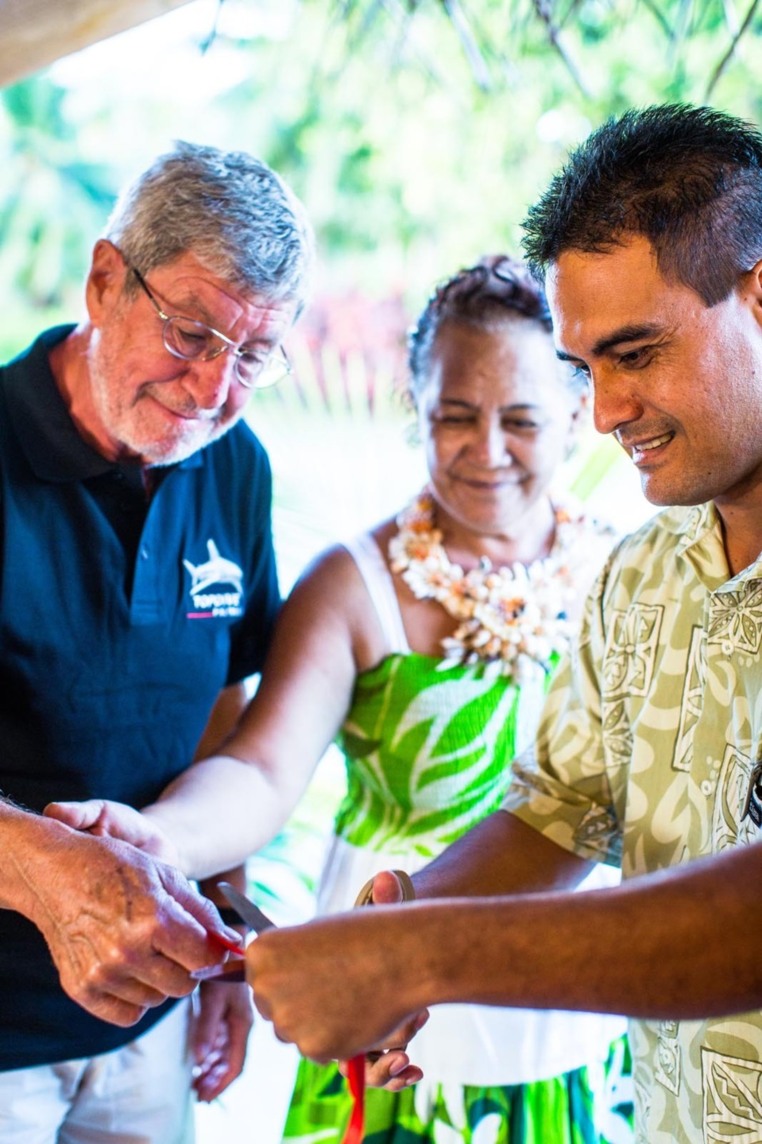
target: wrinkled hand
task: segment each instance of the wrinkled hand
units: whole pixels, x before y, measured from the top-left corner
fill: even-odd
[[[96,836],[120,839],[173,866],[179,866],[179,855],[175,847],[158,826],[131,806],[113,800],[91,799],[82,801],[62,802],[52,802],[45,807],[43,814],[66,824],[73,829],[90,833]]]
[[[200,1101],[210,1102],[220,1095],[241,1073],[245,1061],[248,1037],[254,1017],[251,991],[246,984],[221,983],[211,981],[201,984],[199,992],[199,1007],[194,1019],[191,1036],[191,1046],[195,1063],[193,1086]]]
[[[236,940],[238,935],[223,925],[213,905],[199,895],[179,872],[120,841],[79,833],[51,822],[45,847],[37,849],[22,871],[29,892],[25,912],[44,935],[66,993],[93,1015],[118,1025],[129,1026],[166,998],[188,995],[195,985],[188,972],[221,963],[226,955],[214,932]]]
[[[408,907],[399,910],[375,909],[350,911],[295,927],[267,930],[247,947],[247,978],[254,991],[254,1002],[259,1012],[272,1023],[280,1040],[296,1043],[302,1054],[319,1062],[348,1058],[392,1045],[405,1045],[421,1023],[420,1007],[415,998],[415,962],[406,958],[404,941],[409,932]],[[386,1066],[378,1060],[370,1078],[375,1084]]]

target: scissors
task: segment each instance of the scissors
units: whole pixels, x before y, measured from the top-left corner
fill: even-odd
[[[341,1144],[361,1144],[364,1128],[365,1059],[361,1053],[347,1061],[347,1079],[352,1102],[351,1116]],[[219,882],[218,886],[229,904],[244,922],[256,935],[276,924],[253,902],[245,895],[227,882]],[[245,948],[215,935],[222,944],[238,956],[224,964],[192,972],[191,977],[198,981],[212,980],[236,982],[245,980]]]
[[[214,966],[193,971],[190,975],[196,981],[218,980],[225,982],[239,982],[245,980],[245,949],[242,944],[231,942],[215,934],[216,940],[237,956],[220,966]],[[274,922],[252,901],[228,882],[219,882],[219,888],[230,905],[236,912],[243,923],[256,934],[274,926]]]

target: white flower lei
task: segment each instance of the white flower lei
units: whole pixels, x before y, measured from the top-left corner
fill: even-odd
[[[554,506],[556,529],[551,555],[528,566],[517,562],[510,567],[493,568],[485,557],[479,567],[465,573],[460,565],[450,562],[442,543],[442,532],[434,526],[435,501],[427,487],[397,516],[398,532],[388,543],[392,572],[399,573],[418,599],[433,598],[460,622],[453,636],[443,640],[443,669],[458,664],[487,664],[491,674],[505,675],[518,684],[539,667],[548,672],[552,655],[565,651],[575,625],[567,617],[567,606],[586,588],[596,567],[595,555],[601,564],[607,547],[601,545],[602,539],[611,547],[614,534],[591,518],[558,505]]]

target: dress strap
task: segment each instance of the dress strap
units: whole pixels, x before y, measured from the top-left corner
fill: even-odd
[[[392,577],[378,544],[369,533],[364,533],[342,543],[354,560],[362,576],[374,606],[383,632],[389,646],[389,653],[410,654],[410,649],[405,632]]]

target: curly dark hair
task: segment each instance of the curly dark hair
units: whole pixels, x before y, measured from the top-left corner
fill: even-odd
[[[727,298],[740,277],[762,258],[762,134],[752,125],[715,109],[679,104],[670,104],[626,111],[620,118],[608,120],[578,147],[525,218],[523,246],[531,271],[542,280],[548,268],[563,252],[605,253],[633,236],[643,236],[651,243],[662,276],[692,288],[709,307]]]
[[[459,270],[453,277],[438,285],[408,336],[408,359],[412,396],[420,391],[428,375],[432,348],[440,330],[445,324],[464,324],[484,328],[511,317],[519,316],[536,322],[550,334],[552,327],[551,318],[543,288],[532,276],[524,263],[506,254],[485,255],[476,265]]]

